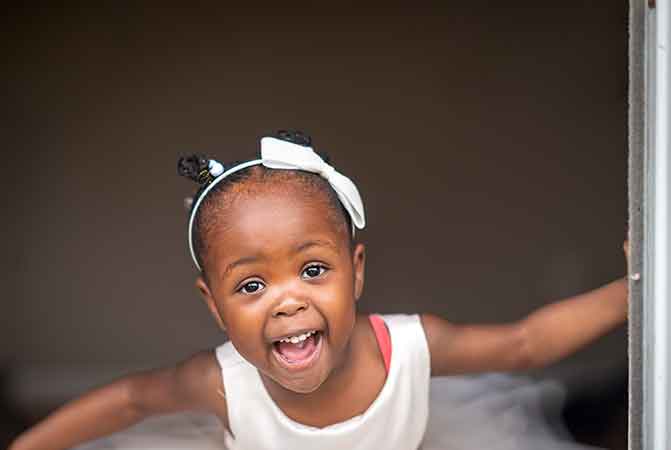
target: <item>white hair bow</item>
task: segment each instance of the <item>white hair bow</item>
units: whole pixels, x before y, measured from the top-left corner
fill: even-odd
[[[362,230],[365,226],[365,217],[363,204],[359,192],[355,185],[350,179],[338,172],[321,158],[311,147],[300,145],[273,137],[263,137],[261,141],[261,161],[264,166],[273,169],[302,170],[318,174],[328,181],[351,218],[353,226]]]

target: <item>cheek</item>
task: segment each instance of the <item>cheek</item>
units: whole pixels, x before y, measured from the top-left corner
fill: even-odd
[[[330,336],[333,343],[339,346],[344,346],[348,340],[354,325],[356,314],[356,303],[353,297],[353,284],[351,278],[347,278],[338,283],[333,284],[331,289],[326,289],[320,293],[319,300],[316,306],[319,308],[326,319],[328,324]]]
[[[264,349],[263,330],[265,315],[252,305],[240,305],[231,302],[223,308],[224,318],[227,333],[231,341],[238,351],[244,356],[249,359],[255,358],[255,355],[260,354]]]

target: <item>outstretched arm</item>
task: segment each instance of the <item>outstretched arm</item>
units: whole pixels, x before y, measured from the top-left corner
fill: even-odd
[[[143,372],[122,378],[110,384],[90,392],[58,409],[44,420],[17,438],[8,450],[55,450],[66,449],[126,428],[151,415],[169,413],[184,410],[200,410],[212,412],[226,419],[225,399],[215,394],[223,385],[214,355],[210,352],[201,352],[174,367]]]
[[[458,325],[428,314],[421,316],[430,350],[432,375],[443,375],[478,372],[523,370],[545,366],[571,354],[609,331],[626,320],[628,310],[627,299],[628,293],[627,280],[622,278],[597,289],[550,304],[535,311],[522,320],[513,323],[500,325]],[[628,242],[624,241],[625,254],[628,258]]]
[[[592,291],[551,304],[537,310],[518,322],[500,325],[457,325],[430,314],[424,314],[422,318],[431,356],[431,375],[449,375],[463,373],[522,370],[545,366],[567,356],[606,333],[625,320],[627,315],[627,284],[625,279],[620,279]]]

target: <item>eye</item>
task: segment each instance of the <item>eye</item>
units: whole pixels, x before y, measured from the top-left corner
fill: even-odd
[[[254,280],[255,281],[250,281],[241,286],[238,290],[240,292],[244,294],[253,294],[258,292],[262,290],[265,286],[262,282]]]
[[[305,268],[302,273],[302,277],[309,279],[315,278],[321,275],[327,271],[327,269],[325,266],[318,264],[312,264]]]

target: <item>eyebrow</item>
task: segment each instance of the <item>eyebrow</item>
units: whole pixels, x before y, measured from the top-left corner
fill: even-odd
[[[224,271],[224,275],[230,274],[235,268],[244,265],[253,263],[259,261],[261,258],[257,256],[247,256],[236,260],[231,263],[227,265]]]
[[[328,240],[311,240],[302,243],[296,246],[295,251],[297,253],[304,251],[312,247],[319,246],[324,246],[329,248],[334,251],[338,252],[338,247],[332,242]]]

